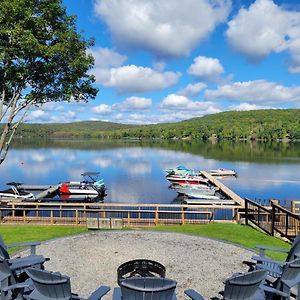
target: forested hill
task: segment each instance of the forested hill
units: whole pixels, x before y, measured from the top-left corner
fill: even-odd
[[[237,140],[246,139],[269,140],[300,140],[300,109],[289,109],[287,110],[265,110],[243,111],[230,111],[188,120],[176,123],[149,125],[142,125],[138,126],[96,121],[90,122],[80,122],[64,124],[24,124],[18,132],[18,136],[44,137],[78,137],[101,138],[117,139],[128,138],[141,138],[150,139],[154,138],[165,139],[226,139]]]

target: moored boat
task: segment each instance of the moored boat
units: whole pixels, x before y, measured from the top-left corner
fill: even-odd
[[[100,196],[104,196],[105,194],[106,188],[104,182],[104,180],[102,179],[97,180],[100,173],[98,172],[86,172],[80,175],[84,176],[84,180],[82,181],[72,181],[61,183],[61,185],[59,189],[59,193],[62,195],[79,195]]]
[[[189,192],[185,193],[186,196],[190,198],[202,199],[217,200],[221,200],[221,198],[220,197],[215,195],[211,195],[199,194],[199,192],[191,190]]]
[[[215,176],[237,176],[237,174],[235,170],[221,168],[212,170],[209,171],[210,175]]]
[[[216,191],[214,187],[212,187],[204,185],[194,185],[186,184],[188,185],[180,186],[179,186],[175,188],[178,193],[181,194],[186,194],[203,195],[214,195]]]
[[[31,193],[25,190],[21,187],[22,183],[10,182],[6,184],[11,187],[10,188],[5,190],[0,191],[0,199],[13,199],[11,198],[22,200],[33,198],[34,195]]]
[[[172,175],[184,175],[188,173],[192,172],[192,170],[187,168],[186,167],[181,165],[182,166],[178,166],[175,168],[170,168],[164,171],[167,173],[167,176]]]
[[[169,181],[172,183],[189,184],[206,185],[208,184],[208,180],[202,177],[203,176],[193,175],[188,175],[184,176],[178,175],[170,175],[166,177],[168,181]]]

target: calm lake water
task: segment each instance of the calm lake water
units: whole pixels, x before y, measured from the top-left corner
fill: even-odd
[[[87,140],[73,141],[28,141],[17,142],[11,148],[5,161],[0,167],[0,188],[4,189],[7,182],[14,181],[37,185],[52,184],[71,180],[76,181],[81,180],[80,174],[86,171],[100,171],[108,190],[104,202],[133,203],[163,203],[168,204],[176,201],[177,192],[169,188],[169,183],[165,178],[165,169],[182,165],[195,170],[208,170],[222,167],[237,170],[238,178],[224,179],[224,183],[241,196],[256,199],[276,199],[287,201],[300,198],[300,144],[293,144],[279,143],[273,144],[251,143],[237,143],[225,142],[216,144],[206,143],[194,143],[178,141],[170,142],[103,142]]]

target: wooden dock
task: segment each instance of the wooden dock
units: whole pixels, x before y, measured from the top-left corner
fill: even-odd
[[[245,207],[245,200],[239,196],[231,190],[224,184],[218,180],[213,176],[209,174],[209,173],[205,171],[201,171],[202,176],[209,180],[210,182],[210,183],[219,188],[220,191],[224,194],[230,199],[243,207]]]

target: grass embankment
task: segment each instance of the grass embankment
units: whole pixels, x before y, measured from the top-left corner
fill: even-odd
[[[22,225],[0,225],[0,233],[4,240],[6,245],[12,244],[31,241],[44,241],[56,238],[87,232],[87,228],[83,227],[69,226],[46,226],[40,225],[42,226]],[[18,248],[9,249],[10,254],[18,250]]]
[[[201,225],[184,225],[158,226],[150,229],[153,230],[164,231],[197,235],[216,239],[240,245],[250,249],[255,249],[255,245],[265,245],[279,248],[290,249],[290,244],[279,239],[267,235],[249,226],[238,225],[234,224],[227,224],[211,223],[213,224]],[[10,244],[29,241],[43,241],[65,236],[83,233],[88,231],[85,227],[67,226],[47,226],[13,225],[2,225],[0,228],[0,232],[6,244]],[[285,260],[285,254],[272,252],[267,252],[270,257],[277,260]]]
[[[290,249],[290,244],[279,239],[268,235],[260,231],[249,226],[233,224],[226,224],[212,223],[205,225],[180,225],[160,226],[154,227],[154,230],[173,232],[197,235],[216,239],[240,245],[247,248],[252,249],[258,251],[255,247],[257,245],[264,245],[273,247],[277,248]],[[284,253],[279,253],[271,251],[267,251],[267,255],[272,258],[278,260],[284,260],[286,256]]]

